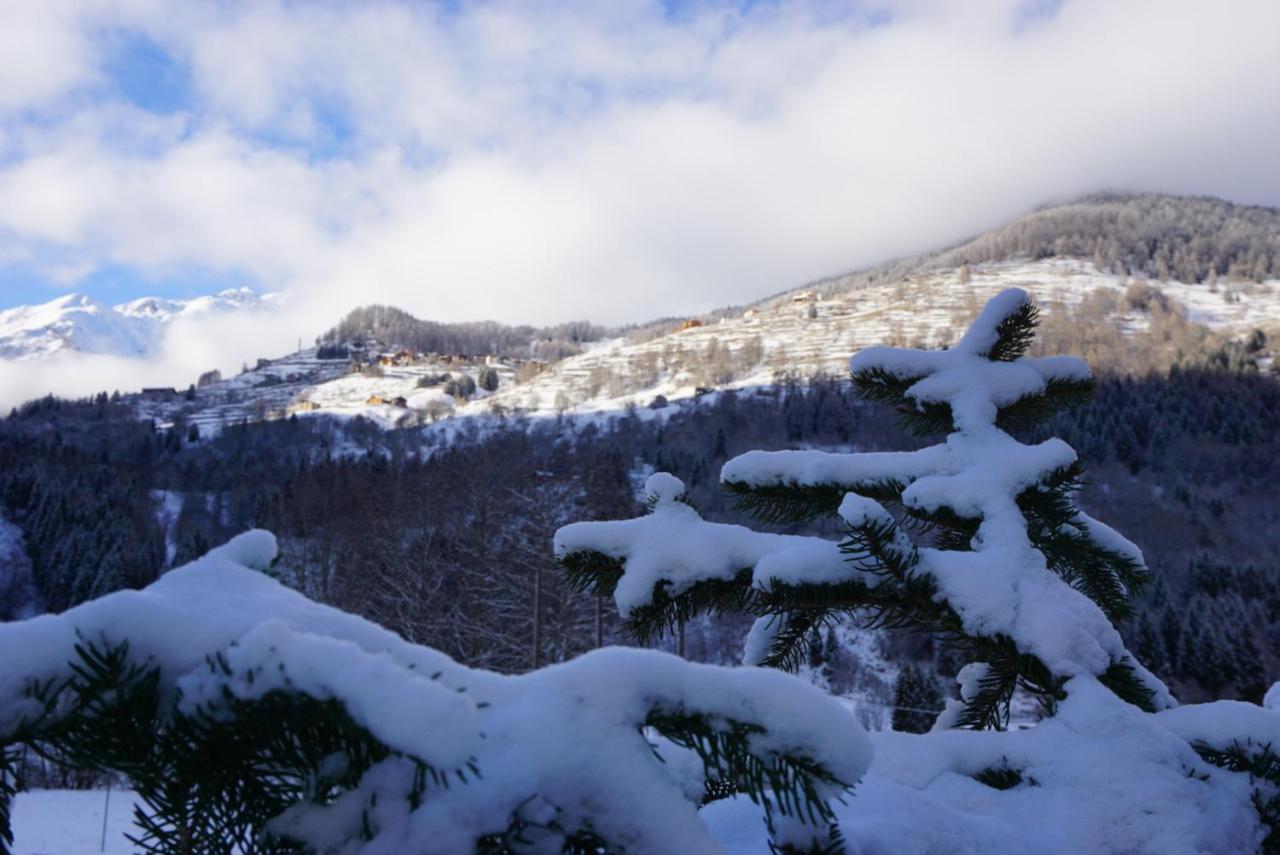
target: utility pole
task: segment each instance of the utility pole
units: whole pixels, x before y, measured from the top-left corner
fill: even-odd
[[[603,647],[603,609],[602,600],[598,595],[595,599],[595,620],[596,642],[596,648]]]
[[[537,670],[540,666],[541,628],[541,598],[542,576],[541,567],[535,567],[534,589],[533,596],[533,624],[532,655],[532,669]]]

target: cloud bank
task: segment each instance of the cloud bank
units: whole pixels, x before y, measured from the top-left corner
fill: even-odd
[[[200,370],[291,349],[356,305],[383,301],[433,319],[543,323],[578,318],[619,324],[742,302],[820,277],[962,239],[1045,202],[1106,188],[1211,194],[1249,203],[1280,204],[1279,4],[1268,2],[942,2],[705,4],[497,2],[440,6],[417,2],[172,4],[158,0],[84,0],[15,5],[0,32],[0,298],[8,282],[40,280],[54,288],[84,288],[98,269],[127,270],[138,292],[190,269],[208,270],[290,295],[288,312],[269,325],[231,331],[217,324],[174,332],[161,360],[146,366],[80,359],[39,369],[0,368],[0,403],[52,390],[72,394],[157,381],[185,385]]]

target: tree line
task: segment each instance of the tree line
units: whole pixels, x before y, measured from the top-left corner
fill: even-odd
[[[196,440],[131,419],[126,408],[109,400],[31,402],[0,423],[0,488],[5,516],[23,528],[40,595],[54,611],[120,587],[138,587],[248,527],[267,527],[280,537],[284,555],[275,572],[310,596],[359,613],[469,663],[512,672],[533,664],[534,589],[538,588],[541,661],[568,658],[596,644],[595,602],[564,587],[551,559],[550,536],[565,520],[621,518],[637,513],[636,483],[650,469],[671,471],[686,483],[693,502],[709,520],[742,521],[717,480],[724,460],[751,448],[832,447],[895,450],[917,446],[897,429],[892,412],[855,400],[847,380],[823,379],[739,393],[721,392],[661,414],[631,409],[605,425],[519,418],[460,429],[448,441],[427,429],[382,430],[371,423],[308,418],[231,426],[215,437]],[[1215,696],[1254,697],[1280,670],[1280,538],[1280,506],[1272,486],[1280,476],[1280,382],[1257,372],[1195,369],[1141,377],[1105,376],[1090,404],[1058,415],[1042,434],[1062,436],[1090,468],[1082,504],[1142,546],[1159,582],[1139,604],[1134,620],[1122,630],[1136,650],[1187,699]],[[737,661],[743,625],[727,618],[688,626],[687,655],[710,661]],[[885,655],[947,677],[954,665],[922,638],[889,635]],[[836,685],[853,685],[857,660],[832,649],[814,659]],[[162,525],[157,513],[160,490],[182,497],[177,517]],[[606,608],[601,626],[607,641],[618,641],[615,616]]]

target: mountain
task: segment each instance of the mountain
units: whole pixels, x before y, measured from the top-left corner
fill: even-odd
[[[136,412],[161,424],[180,419],[205,431],[226,424],[282,418],[294,413],[369,418],[385,427],[434,424],[453,416],[592,414],[651,408],[725,388],[767,388],[780,381],[843,375],[849,354],[876,343],[947,347],[992,294],[1014,285],[1030,291],[1042,309],[1044,351],[1078,353],[1102,372],[1136,375],[1178,367],[1272,368],[1275,343],[1280,340],[1280,209],[1239,206],[1217,199],[1110,194],[1040,209],[956,246],[807,284],[754,303],[620,330],[608,330],[582,322],[541,329],[487,323],[447,324],[421,320],[393,307],[371,306],[353,312],[317,339],[321,347],[258,363],[252,371],[204,385],[188,398],[135,397]],[[258,305],[267,300],[242,291],[196,301],[142,300],[108,310],[76,296],[25,312],[44,312],[55,321],[19,317],[23,345],[143,352],[169,319],[189,312]],[[5,322],[0,320],[0,355],[6,355]],[[63,322],[70,331],[70,343],[60,336]]]
[[[205,314],[258,309],[272,305],[276,299],[274,295],[259,296],[249,288],[229,289],[214,295],[182,300],[149,297],[114,306],[109,306],[80,293],[68,294],[44,304],[18,307],[0,311],[0,358],[11,360],[41,359],[66,350],[86,353],[138,357],[154,354],[160,347],[166,327],[175,319]]]

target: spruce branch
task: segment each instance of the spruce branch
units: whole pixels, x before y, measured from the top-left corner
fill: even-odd
[[[702,762],[708,778],[732,783],[738,791],[763,807],[767,817],[777,814],[797,818],[809,824],[830,823],[834,818],[825,794],[834,791],[847,791],[853,782],[839,781],[829,769],[804,755],[763,753],[752,749],[766,729],[758,725],[689,711],[654,709],[646,719],[646,724],[677,745],[695,752]]]
[[[981,354],[994,361],[1011,362],[1024,355],[1034,339],[1036,329],[1039,324],[1039,311],[1037,306],[1028,300],[1024,302],[1013,312],[1002,319],[996,327],[997,339],[994,344]]]
[[[1012,403],[999,408],[995,425],[1006,431],[1028,431],[1044,423],[1063,410],[1081,406],[1088,402],[1096,390],[1097,384],[1095,379],[1051,378],[1042,392],[1024,396]]]
[[[1193,742],[1192,747],[1206,762],[1229,771],[1248,775],[1251,782],[1258,784],[1251,793],[1251,800],[1260,822],[1268,831],[1260,850],[1268,855],[1280,852],[1280,757],[1272,748],[1270,743],[1259,743],[1247,738],[1244,742],[1233,740],[1223,749],[1200,740]]]
[[[569,587],[577,592],[603,597],[612,597],[624,573],[624,561],[594,550],[581,550],[564,554],[557,559]]]
[[[884,503],[899,503],[906,484],[893,478],[850,484],[831,483],[812,485],[788,484],[752,485],[742,482],[728,481],[723,483],[723,488],[735,501],[735,509],[765,524],[782,524],[808,522],[819,518],[833,516],[847,493],[854,492]]]
[[[976,781],[994,789],[1003,791],[1012,789],[1024,783],[1024,777],[1021,771],[1008,765],[1006,759],[1002,764],[989,767],[972,776]]]
[[[673,597],[669,592],[670,582],[664,579],[656,584],[649,602],[632,610],[625,623],[625,629],[640,643],[647,644],[660,637],[677,632],[679,627],[701,614],[728,612],[758,612],[757,594],[752,585],[752,568],[741,569],[732,580],[711,579],[699,581]]]

